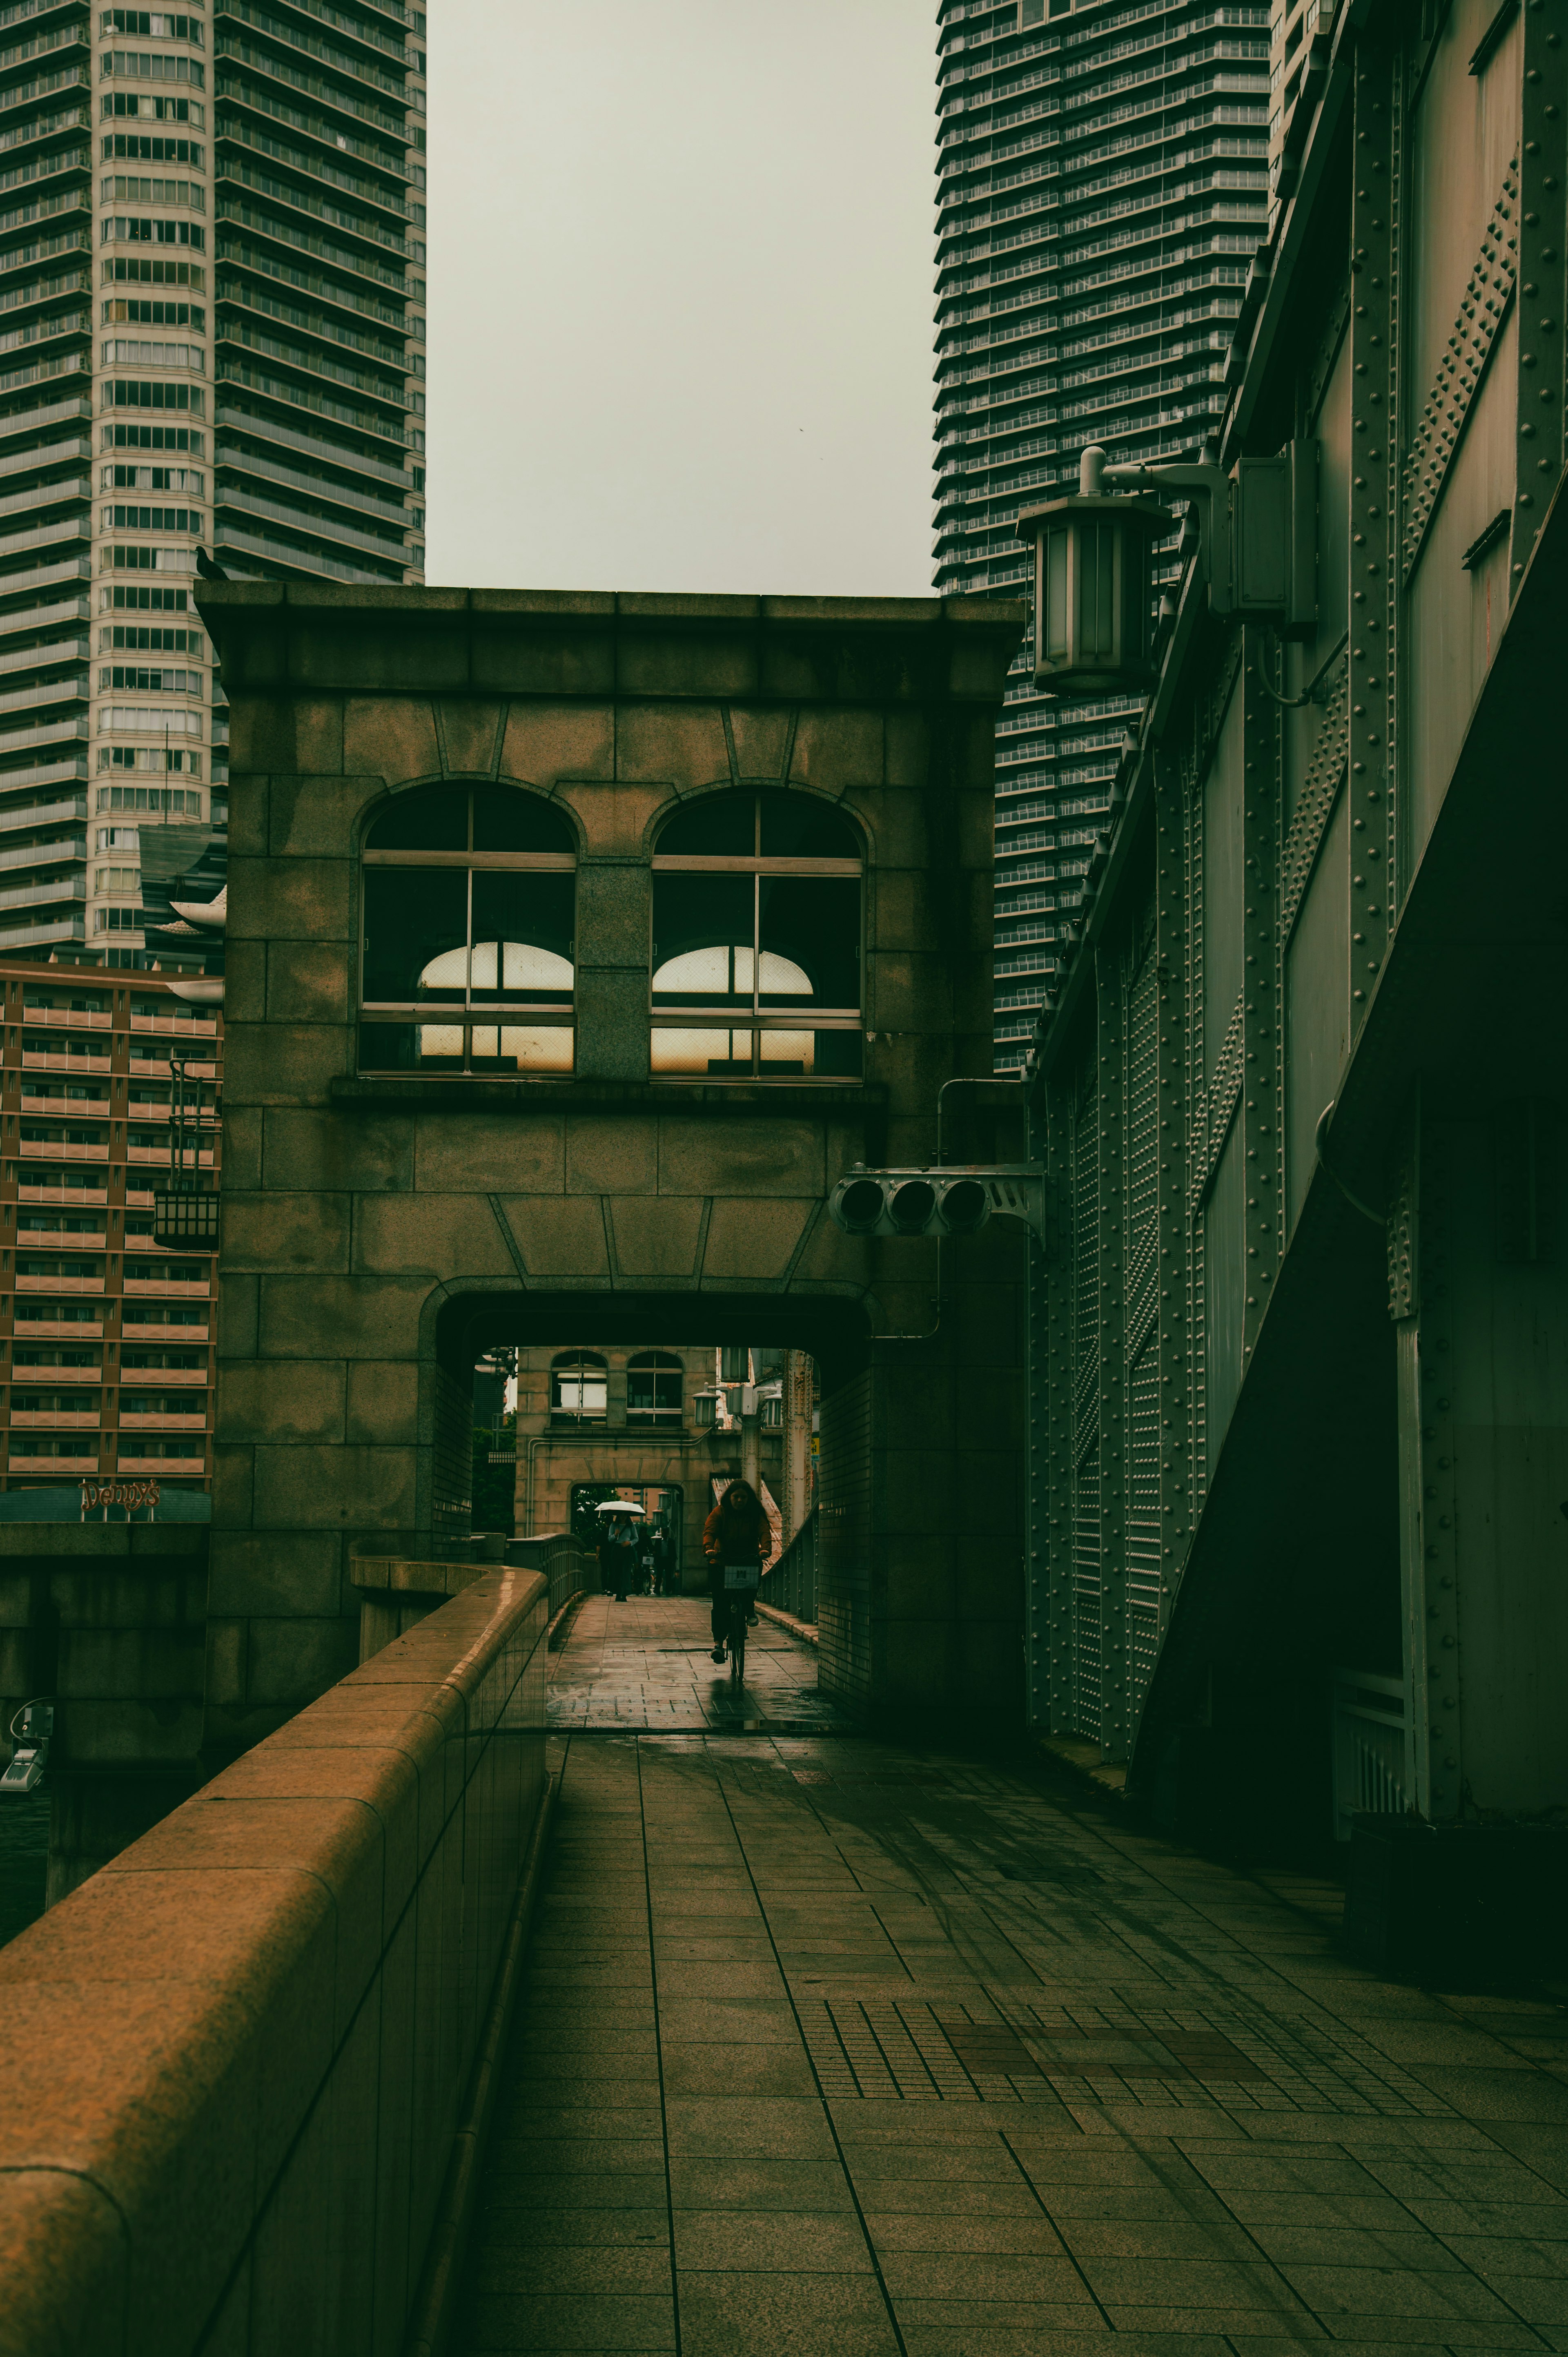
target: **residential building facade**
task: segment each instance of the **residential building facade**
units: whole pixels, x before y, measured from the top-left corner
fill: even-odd
[[[1097,441],[1123,463],[1195,456],[1221,414],[1226,361],[1252,253],[1266,226],[1270,8],[1252,0],[1155,0],[1046,8],[1046,0],[949,0],[940,12],[936,585],[944,593],[1019,593],[1030,560],[1014,534],[1018,510],[1075,482],[1081,449]],[[1037,1011],[1057,969],[1059,930],[1077,909],[1134,701],[1124,697],[1060,707],[1035,692],[1030,643],[1015,658],[998,733],[995,890],[995,1067],[1021,1069]],[[1174,543],[1164,577],[1176,577]]]
[[[0,1344],[10,1360],[0,1385],[1,1490],[56,1488],[85,1481],[149,1480],[184,1491],[210,1487],[211,1247],[166,1247],[155,1238],[154,1192],[170,1179],[171,1058],[184,1063],[188,1088],[199,1080],[208,1116],[199,1146],[201,1181],[216,1187],[220,1147],[211,1114],[220,1082],[221,1019],[216,1007],[186,1006],[162,975],[105,974],[102,981],[43,963],[0,964]]]
[[[424,16],[392,0],[191,0],[179,11],[90,7],[81,0],[22,0],[0,23],[0,952],[135,970],[149,964],[147,929],[228,821],[227,713],[211,649],[190,598],[201,546],[232,576],[322,575],[348,583],[403,585],[424,577]],[[209,899],[222,870],[209,859],[192,898]],[[163,941],[157,962],[178,963],[178,945]]]

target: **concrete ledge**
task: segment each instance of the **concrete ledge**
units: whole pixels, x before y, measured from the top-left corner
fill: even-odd
[[[758,1614],[768,1619],[793,1635],[815,1648],[819,1643],[819,1631],[816,1624],[806,1622],[779,1608],[771,1606],[758,1599],[756,1606]]]
[[[576,1590],[568,1597],[551,1619],[547,1634],[547,1643],[549,1651],[558,1651],[564,1642],[576,1614],[591,1591],[585,1587]]]
[[[499,1566],[394,1641],[177,1809],[0,1953],[0,2357],[66,2349],[81,2357],[156,2347],[161,2352],[396,2350],[406,2335],[454,2157],[469,2128],[475,2078],[543,1794],[545,1582],[536,1572]]]
[[[575,1112],[747,1114],[868,1117],[885,1113],[888,1093],[885,1086],[855,1081],[828,1081],[794,1088],[787,1083],[669,1080],[664,1082],[545,1078],[512,1081],[415,1074],[360,1077],[334,1075],[328,1089],[333,1104],[376,1107],[393,1103],[446,1109],[509,1111],[566,1107]]]
[[[1049,1736],[1036,1736],[1034,1744],[1043,1758],[1100,1792],[1120,1799],[1125,1794],[1127,1770],[1125,1765],[1104,1762],[1099,1744],[1080,1738]]]

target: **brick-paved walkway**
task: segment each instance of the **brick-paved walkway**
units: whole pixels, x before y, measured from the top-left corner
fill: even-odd
[[[549,1722],[554,1727],[722,1728],[809,1728],[834,1723],[839,1714],[816,1693],[816,1652],[763,1615],[747,1636],[745,1684],[736,1688],[727,1668],[713,1663],[710,1605],[706,1597],[645,1598],[595,1595],[582,1605],[552,1672]]]
[[[1252,1882],[990,1769],[860,1739],[695,1735],[575,1735],[564,1740],[554,1865],[539,1915],[473,2255],[470,2352],[678,2352],[689,2357],[1261,2357],[1324,2341],[1356,2357],[1568,2348],[1568,2018],[1555,2007],[1397,1987],[1348,1966],[1319,1926]]]

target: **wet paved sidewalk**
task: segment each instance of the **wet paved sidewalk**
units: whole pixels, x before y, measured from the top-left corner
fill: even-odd
[[[1422,1994],[1348,1966],[1318,1924],[1251,1881],[990,1769],[860,1739],[584,1734],[564,1738],[555,1846],[488,2158],[468,2352],[657,2352],[668,2357],[1263,2357],[1320,2342],[1356,2357],[1568,2348],[1568,2016],[1525,2000]]]
[[[590,1597],[578,1612],[551,1671],[550,1724],[556,1727],[813,1729],[836,1723],[832,1706],[817,1696],[817,1652],[762,1615],[747,1636],[745,1684],[736,1690],[728,1669],[714,1663],[708,1598],[629,1598],[623,1603],[603,1595]]]

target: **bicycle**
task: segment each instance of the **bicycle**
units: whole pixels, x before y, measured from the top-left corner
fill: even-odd
[[[750,1564],[726,1564],[723,1570],[728,1617],[725,1643],[729,1661],[732,1684],[743,1684],[747,1620],[759,1584],[759,1565]]]

